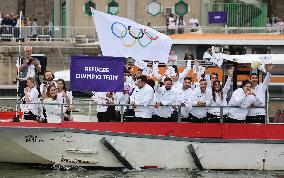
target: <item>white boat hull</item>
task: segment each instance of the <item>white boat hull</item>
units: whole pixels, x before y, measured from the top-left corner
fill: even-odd
[[[115,148],[132,164],[134,168],[152,167],[173,169],[182,168],[196,169],[197,166],[187,146],[192,144],[199,161],[204,169],[243,169],[266,170],[284,170],[284,142],[253,140],[239,140],[195,139],[170,137],[143,135],[137,136],[123,133],[119,133],[92,131],[81,131],[69,129],[33,128],[8,128],[0,130],[1,135],[0,140],[1,145],[0,150],[0,162],[25,163],[52,164],[103,167],[125,167],[105,146],[100,140],[104,137],[110,141]]]

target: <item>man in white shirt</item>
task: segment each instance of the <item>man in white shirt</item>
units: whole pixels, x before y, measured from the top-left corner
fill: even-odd
[[[174,91],[172,89],[172,80],[168,77],[164,79],[164,86],[162,86],[159,84],[158,83],[155,87],[155,103],[156,101],[154,112],[154,121],[161,122],[173,122],[174,120],[172,119],[173,107],[171,106],[165,106],[168,105],[173,105],[176,96]]]
[[[137,87],[134,90],[130,98],[130,103],[132,106],[135,112],[135,116],[134,121],[140,121],[144,122],[149,121],[152,117],[153,107],[151,106],[146,106],[148,105],[152,105],[153,103],[154,92],[153,88],[149,85],[147,83],[147,77],[143,75],[138,77],[136,83],[137,83]]]
[[[196,87],[193,91],[191,97],[192,95],[192,98],[193,106],[197,106],[199,107],[194,107],[191,111],[192,116],[193,114],[192,121],[193,122],[206,122],[207,120],[207,112],[208,108],[205,106],[210,106],[212,99],[212,90],[208,87],[206,86],[208,85],[205,79],[201,79],[199,82],[199,87]]]
[[[268,64],[266,71],[267,71],[266,76],[263,82],[264,83],[259,84],[259,79],[257,74],[251,74],[250,76],[250,80],[252,83],[252,88],[257,98],[260,102],[257,106],[261,106],[264,107],[266,102],[266,92],[268,88],[268,86],[270,82],[271,73],[269,72],[272,70],[273,66],[272,64]],[[247,123],[265,123],[266,113],[266,108],[249,108],[249,111],[246,120]]]
[[[41,72],[41,66],[39,61],[31,56],[32,54],[32,47],[30,46],[26,46],[24,49],[24,56],[19,58],[19,62],[16,66],[18,67],[17,72],[18,70],[19,80],[19,94],[21,98],[24,96],[24,89],[26,86],[27,82],[27,78],[32,77],[36,79],[38,78],[38,72]],[[37,87],[37,82],[36,85]]]
[[[54,75],[51,71],[47,70],[45,71],[44,72],[44,76],[43,80],[45,80],[41,83],[40,88],[40,93],[43,99],[44,98],[46,97],[47,87],[51,85],[56,86],[57,88],[57,84],[54,80],[55,76]]]
[[[181,121],[184,122],[191,122],[192,115],[189,113],[192,108],[192,103],[191,99],[192,91],[191,87],[192,83],[192,79],[189,77],[185,77],[184,79],[183,86],[175,90],[176,94],[176,98],[175,101],[177,105],[181,105]],[[174,115],[178,116],[177,115],[177,111],[174,111]]]

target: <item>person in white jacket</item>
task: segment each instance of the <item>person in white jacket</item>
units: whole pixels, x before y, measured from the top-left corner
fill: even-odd
[[[147,77],[143,75],[138,77],[136,82],[137,84],[136,88],[135,88],[130,97],[130,103],[135,112],[135,116],[134,121],[150,121],[151,117],[152,119],[153,107],[151,106],[146,106],[149,105],[153,105],[154,92],[153,88],[149,85],[147,83]]]
[[[64,104],[64,120],[67,121],[71,121],[72,119],[71,115],[72,107],[72,101],[73,97],[72,95],[72,91],[67,91],[66,84],[64,80],[62,79],[58,79],[57,82],[57,90],[58,88],[57,96],[57,100],[62,104]]]
[[[215,80],[213,83],[212,88],[212,97],[211,106],[227,106],[227,102],[226,100],[228,91],[230,90],[230,87],[232,79],[234,69],[233,67],[228,70],[228,73],[229,75],[226,82],[223,88],[221,87],[221,83],[219,80]],[[219,123],[220,121],[220,107],[210,107],[208,110],[208,122],[213,123]],[[223,114],[227,114],[226,113],[227,108],[223,108]]]
[[[251,89],[252,84],[249,80],[245,80],[244,82],[243,80],[241,87],[233,92],[233,93],[228,105],[231,106],[238,106],[236,107],[232,107],[228,108],[228,114],[224,116],[224,122],[237,123],[244,123],[249,110],[248,106],[249,107],[250,107],[259,103],[259,99],[256,96],[255,92]]]
[[[191,99],[193,103],[193,106],[197,106],[191,110],[191,114],[193,115],[192,122],[207,122],[207,112],[208,108],[205,106],[210,106],[212,99],[212,91],[211,89],[207,87],[207,83],[205,79],[201,79],[199,82],[199,86],[194,89],[192,93],[192,97]]]
[[[187,62],[187,65],[183,71],[184,72],[179,73],[177,67],[175,68],[176,72],[176,76],[171,77],[173,84],[172,89],[173,87],[173,91],[174,90],[181,88],[183,86],[184,78],[188,76],[188,75],[191,70],[191,62],[189,59]]]
[[[181,105],[181,121],[184,122],[191,122],[192,114],[191,116],[190,112],[192,108],[192,103],[191,99],[192,91],[193,91],[191,88],[192,82],[192,78],[188,77],[185,77],[184,79],[183,86],[175,90],[176,96],[176,100],[175,98],[176,105]],[[174,111],[174,113],[178,114],[177,111]]]
[[[38,104],[34,104],[37,103],[38,103],[38,97],[39,93],[37,89],[36,88],[36,83],[34,78],[30,77],[27,80],[27,86],[28,87],[24,88],[24,98],[25,104],[22,105],[21,111],[24,112],[24,119],[27,120],[36,120],[38,115]],[[32,104],[29,104],[30,103]]]
[[[97,105],[97,114],[98,122],[104,122],[115,121],[116,119],[114,106],[107,106],[103,104],[114,104],[113,94],[110,92],[93,92],[93,96],[91,98]]]
[[[43,106],[44,110],[43,108],[42,117],[40,118],[46,118],[47,123],[61,123],[63,118],[63,114],[64,110],[62,109],[61,111],[61,104],[59,100],[57,100],[57,89],[55,86],[51,85],[49,86],[48,86],[46,90],[46,95],[44,99],[43,100],[44,105]],[[43,120],[39,120],[39,122],[46,122]],[[44,87],[44,91],[45,89],[46,87]]]
[[[252,87],[256,95],[260,100],[260,102],[257,106],[265,107],[266,99],[266,92],[268,88],[268,86],[270,82],[271,73],[270,73],[273,67],[273,65],[272,64],[268,64],[266,70],[267,72],[264,80],[263,83],[259,84],[259,79],[257,74],[251,74],[250,76],[250,80],[252,83]],[[248,123],[265,123],[266,113],[266,108],[250,108],[247,116],[246,121]]]
[[[156,84],[154,88],[155,90],[155,103],[156,103],[154,107],[155,107],[154,112],[154,121],[159,122],[170,122],[175,121],[172,119],[173,107],[171,106],[166,106],[169,105],[173,105],[176,96],[174,91],[172,89],[172,81],[170,78],[166,77],[164,80],[164,86],[159,85],[161,84]]]

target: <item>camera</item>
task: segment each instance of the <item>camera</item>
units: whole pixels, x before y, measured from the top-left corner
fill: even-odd
[[[44,81],[43,84],[46,85],[47,85],[47,81]]]

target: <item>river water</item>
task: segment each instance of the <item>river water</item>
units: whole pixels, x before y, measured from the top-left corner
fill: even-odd
[[[28,166],[26,165],[2,163],[0,166],[0,177],[3,178],[45,178],[49,177],[62,178],[114,178],[128,178],[132,177],[139,178],[148,178],[152,177],[157,178],[202,178],[219,178],[223,177],[230,178],[249,178],[253,177],[268,178],[284,178],[284,171],[246,171],[248,170],[242,171],[200,171],[184,169],[170,170],[165,170],[157,169],[136,171],[118,170],[92,170],[81,168],[74,168],[67,170],[62,170],[56,167],[51,168],[47,168],[40,166]]]

